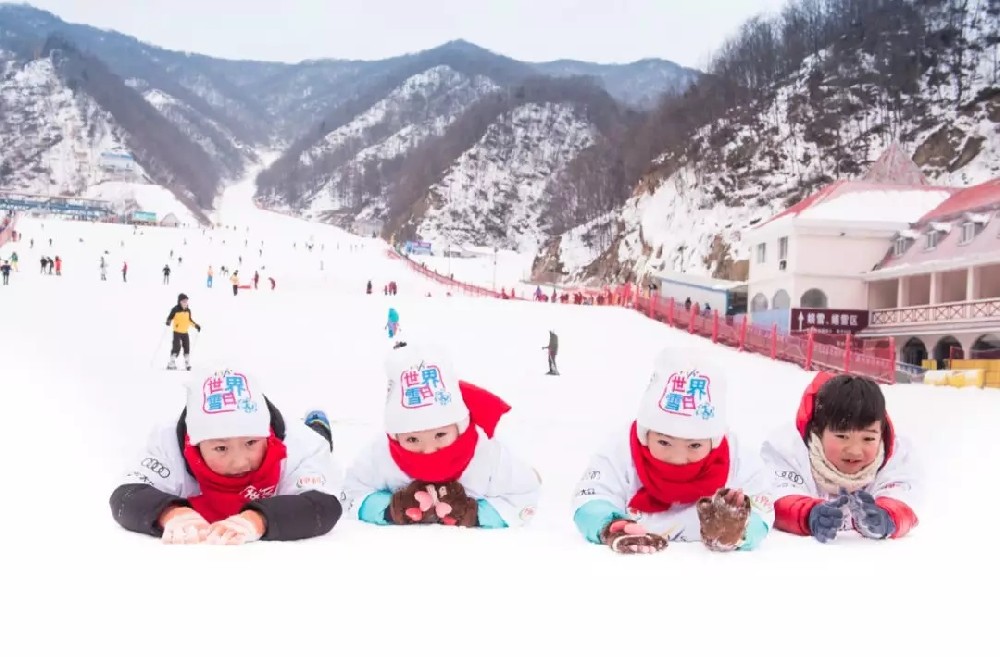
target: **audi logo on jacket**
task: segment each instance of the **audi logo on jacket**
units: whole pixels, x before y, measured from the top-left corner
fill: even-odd
[[[279,481],[274,490],[261,491],[259,495],[251,495],[245,508],[260,512],[266,519],[265,540],[296,540],[321,535],[330,531],[341,517],[342,510],[339,498],[342,481],[342,471],[333,458],[329,441],[305,425],[297,424],[286,427],[280,413],[268,402],[276,435],[282,438],[288,454],[281,465]],[[201,490],[184,459],[181,445],[186,429],[183,418],[154,428],[143,452],[111,495],[110,504],[114,518],[124,529],[159,537],[163,532],[157,521],[162,512],[169,506],[201,494]]]

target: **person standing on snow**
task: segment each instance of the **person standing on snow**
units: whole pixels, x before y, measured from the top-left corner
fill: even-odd
[[[107,263],[105,257],[101,256],[99,267],[100,273],[100,277],[101,281],[107,281]]]
[[[12,267],[14,272],[19,272],[19,267],[18,265],[19,261],[19,257],[17,252],[12,252],[11,257],[9,262]]]
[[[881,389],[874,380],[856,375],[819,372],[802,396],[794,425],[778,431],[761,446],[761,456],[770,473],[775,500],[776,528],[789,533],[813,537],[821,543],[833,541],[839,533],[855,531],[865,538],[877,540],[902,538],[919,524],[915,509],[921,490],[920,476],[908,442],[895,434]]]
[[[182,293],[178,297],[177,303],[170,312],[165,324],[173,327],[173,337],[170,358],[166,369],[172,370],[176,369],[176,357],[183,351],[186,369],[191,370],[190,357],[190,342],[189,331],[192,326],[201,333],[201,325],[194,321],[189,307],[188,296]]]
[[[3,261],[0,265],[0,275],[2,275],[2,285],[6,287],[9,283],[9,278],[12,266],[7,261]]]
[[[126,530],[161,538],[164,544],[194,544],[239,545],[260,540],[298,540],[323,535],[332,530],[343,514],[337,490],[343,473],[331,455],[332,443],[325,415],[320,411],[309,412],[307,424],[288,423],[251,376],[232,368],[198,375],[189,385],[185,408],[154,431],[143,454],[136,458],[133,468],[111,494],[109,501],[113,518]]]
[[[209,265],[207,273],[207,287],[212,289],[214,275],[213,266]]]
[[[165,285],[169,284],[169,279],[171,271],[169,264],[166,264],[163,269],[163,284]]]
[[[559,375],[558,369],[556,363],[556,357],[558,353],[558,336],[551,329],[549,332],[549,344],[541,349],[548,351],[548,360],[549,368],[548,375]]]
[[[124,283],[127,283],[127,276],[128,268],[127,261],[123,263],[121,271],[122,275],[122,279]]]
[[[255,271],[254,273],[253,280],[253,286],[255,290],[258,289],[259,277],[260,279],[259,271]]]
[[[395,337],[399,332],[399,315],[395,308],[389,308],[388,313],[388,320],[385,327],[388,332],[388,337],[391,339]]]
[[[229,278],[232,286],[233,297],[237,296],[240,282],[238,275],[238,271],[234,271],[233,275]]]

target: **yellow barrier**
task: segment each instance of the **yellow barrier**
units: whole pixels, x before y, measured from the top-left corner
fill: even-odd
[[[970,387],[983,388],[986,383],[986,373],[984,370],[962,369],[948,370],[926,371],[924,377],[924,383],[930,385],[943,386],[947,386],[959,388]]]

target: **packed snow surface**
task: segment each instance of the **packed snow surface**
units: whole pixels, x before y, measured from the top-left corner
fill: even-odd
[[[992,643],[998,528],[989,511],[1000,448],[998,391],[961,390],[914,385],[885,387],[893,423],[913,442],[926,470],[926,495],[918,528],[904,540],[877,542],[843,534],[831,545],[775,532],[753,553],[715,554],[698,544],[674,544],[658,555],[619,556],[584,541],[571,522],[570,498],[592,452],[631,420],[658,349],[705,347],[707,342],[622,309],[454,297],[383,255],[385,244],[254,208],[248,182],[231,188],[221,203],[216,230],[144,228],[22,218],[23,241],[2,247],[4,258],[17,249],[21,269],[0,292],[0,410],[8,500],[2,517],[5,618],[0,654],[68,654],[96,648],[103,655],[303,654],[386,655],[504,655],[733,654],[877,655],[973,651]],[[336,458],[345,466],[369,440],[382,440],[383,360],[391,347],[383,329],[390,305],[400,310],[403,339],[430,339],[450,346],[462,377],[493,390],[514,405],[502,439],[541,473],[544,491],[537,516],[528,528],[492,531],[431,527],[374,527],[347,517],[327,536],[295,543],[257,543],[241,547],[173,546],[122,530],[111,517],[107,499],[157,420],[174,420],[183,406],[184,372],[167,372],[167,313],[183,291],[205,333],[192,340],[196,366],[231,361],[255,372],[289,422],[320,406],[334,419]],[[758,444],[773,426],[790,422],[810,373],[754,355],[716,348],[731,377],[731,425],[743,440]],[[233,294],[217,270],[225,263],[244,280],[260,270],[262,288]],[[548,330],[560,334],[560,377],[545,376]],[[42,254],[63,258],[63,276],[40,275],[37,261]],[[380,288],[391,278],[399,283],[399,297],[383,298]],[[98,262],[107,250],[109,281],[100,282]],[[208,265],[216,266],[215,288],[205,286]],[[161,269],[169,260],[175,272],[163,285]],[[121,261],[129,263],[129,281],[121,282]],[[520,279],[521,263],[502,280]],[[377,294],[363,294],[370,278]]]

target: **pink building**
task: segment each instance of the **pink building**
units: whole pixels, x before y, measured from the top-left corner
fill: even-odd
[[[793,331],[809,329],[854,334],[861,338],[895,338],[899,362],[919,365],[922,360],[964,356],[968,358],[1000,358],[1000,179],[965,189],[930,185],[909,157],[894,144],[860,180],[837,181],[749,231],[746,238],[752,241],[749,281],[749,302],[752,321]],[[845,313],[858,317],[843,327]]]
[[[967,358],[1000,358],[1000,178],[958,191],[911,226],[895,235],[887,254],[865,277],[868,287],[869,327],[862,336],[895,336],[901,361],[916,364],[925,358],[944,359],[959,351]]]

